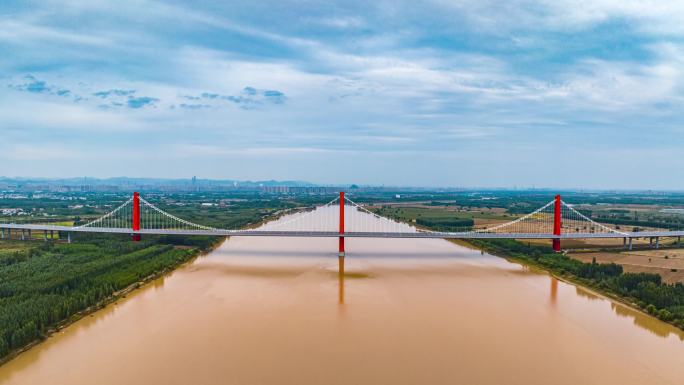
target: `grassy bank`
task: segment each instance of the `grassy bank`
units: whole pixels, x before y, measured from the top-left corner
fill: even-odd
[[[585,263],[554,252],[548,247],[528,245],[512,240],[470,240],[470,244],[491,254],[512,259],[528,265],[543,269],[561,278],[590,288],[610,297],[637,308],[684,330],[684,287],[681,283],[673,284],[663,283],[660,276],[656,274],[640,273],[624,273],[621,265],[613,264]]]

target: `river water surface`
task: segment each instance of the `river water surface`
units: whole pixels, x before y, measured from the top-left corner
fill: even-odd
[[[346,275],[338,276],[337,239],[259,238],[231,238],[219,248],[100,311],[73,324],[0,368],[0,383],[15,384],[399,384],[684,384],[684,335],[671,326],[569,284],[502,259],[441,240],[415,239],[347,239]]]

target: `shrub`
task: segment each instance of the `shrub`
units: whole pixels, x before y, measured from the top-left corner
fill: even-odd
[[[657,317],[660,319],[664,321],[670,321],[672,318],[672,314],[666,309],[661,309],[659,312],[658,310]]]

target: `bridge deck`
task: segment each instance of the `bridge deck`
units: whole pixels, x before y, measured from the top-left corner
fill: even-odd
[[[345,232],[344,237],[349,238],[426,238],[449,239],[583,239],[606,238],[634,238],[657,237],[677,237],[684,236],[684,231],[625,232],[624,234],[610,233],[565,233],[559,236],[551,234],[535,233],[489,233],[467,232],[439,232],[417,231],[415,232]],[[157,235],[194,235],[217,236],[254,236],[277,237],[340,237],[339,232],[319,231],[265,231],[253,229],[249,230],[187,230],[165,229],[144,229],[136,231],[126,228],[85,228],[37,224],[0,224],[0,229],[21,230],[96,233]]]

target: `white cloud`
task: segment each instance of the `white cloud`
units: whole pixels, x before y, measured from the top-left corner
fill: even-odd
[[[0,158],[6,162],[24,162],[28,161],[33,162],[53,161],[64,160],[70,160],[82,158],[84,154],[80,151],[73,151],[69,147],[57,144],[33,143],[6,145],[0,146],[1,152]]]
[[[90,46],[111,46],[114,41],[106,37],[81,34],[58,28],[54,28],[6,19],[0,19],[0,41],[10,42],[14,44],[26,44],[27,41],[33,41],[37,40],[46,43],[59,43],[74,44]]]
[[[133,131],[140,130],[144,125],[130,114],[125,114],[102,110],[91,106],[62,101],[54,101],[52,97],[39,95],[17,96],[15,91],[12,95],[5,94],[5,98],[0,95],[0,118],[3,122],[0,131],[13,128],[35,131],[37,136],[39,132],[74,132]],[[9,103],[9,95],[14,99]]]
[[[516,0],[503,2],[495,0],[434,0],[433,2],[444,9],[463,15],[471,22],[471,27],[495,33],[508,33],[516,31],[537,31],[541,30],[554,31],[577,31],[588,28],[597,24],[621,19],[632,24],[641,31],[654,34],[677,35],[684,35],[684,3],[677,1],[645,0]]]
[[[323,18],[313,19],[310,21],[314,24],[319,24],[323,26],[336,28],[343,29],[358,28],[362,28],[366,26],[366,22],[360,17],[325,17]]]

